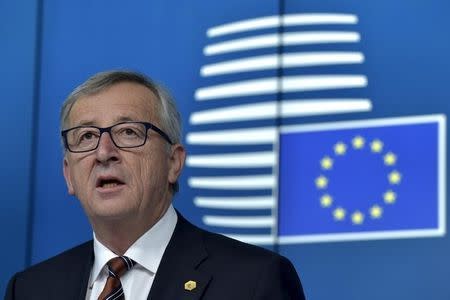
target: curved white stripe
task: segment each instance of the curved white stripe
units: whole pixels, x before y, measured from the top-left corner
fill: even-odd
[[[355,32],[335,31],[329,32],[313,32],[291,33],[286,33],[282,35],[282,44],[286,46],[293,45],[300,45],[322,43],[337,43],[356,42],[360,42],[360,37],[359,33]]]
[[[261,167],[271,167],[275,165],[275,154],[272,152],[267,151],[267,152],[234,153],[228,154],[221,154],[199,155],[189,155],[187,158],[187,165],[191,167],[219,168],[238,168]]]
[[[356,15],[348,14],[315,13],[306,13],[304,14],[289,14],[282,16],[270,16],[244,20],[213,27],[207,30],[207,36],[211,38],[228,34],[263,29],[278,27],[281,23],[285,26],[307,25],[326,24],[355,24],[359,21]]]
[[[275,93],[278,89],[278,85],[279,83],[277,77],[272,77],[274,78],[269,78],[250,80],[234,82],[230,83],[207,87],[196,89],[195,96],[196,100],[207,100],[219,98],[225,98],[239,96],[246,96],[266,94]]]
[[[369,99],[349,99],[309,99],[285,100],[280,102],[280,111],[282,117],[296,117],[320,115],[339,114],[344,113],[370,111],[373,105]],[[259,103],[239,105],[201,111],[191,113],[190,120],[190,124],[208,124],[239,121],[244,121],[275,118],[277,117],[277,101]]]
[[[275,77],[269,78],[250,80],[234,82],[220,85],[206,87],[197,89],[195,93],[195,100],[208,100],[213,99],[240,96],[245,96],[265,94],[275,93],[278,88],[278,79]]]
[[[205,46],[203,52],[205,56],[215,55],[220,54],[238,51],[248,50],[262,48],[275,47],[280,44],[280,36],[277,34],[267,34],[263,35],[232,40],[230,41],[222,42]]]
[[[219,63],[212,64],[204,66],[200,69],[201,76],[206,77],[210,76],[242,72],[261,70],[271,69],[278,68],[279,64],[279,55],[263,55],[265,56],[260,56],[241,59],[232,60]]]
[[[264,119],[275,118],[277,113],[277,102],[272,101],[270,102],[266,102],[250,104],[246,104],[206,110],[191,113],[189,122],[192,124],[203,124],[227,122],[249,120]]]
[[[203,51],[206,56],[214,55],[233,52],[263,48],[277,47],[281,44],[286,46],[299,45],[329,43],[342,43],[357,42],[361,39],[359,33],[350,31],[327,31],[323,32],[319,31],[314,31],[312,32],[294,32],[279,34],[268,34],[231,40],[223,42],[207,45]]]
[[[231,238],[247,243],[258,245],[268,245],[273,244],[277,241],[276,240],[275,236],[271,235],[266,235],[236,234],[231,234],[221,233],[224,235]]]
[[[259,79],[241,81],[196,89],[195,96],[196,100],[209,100],[223,98],[269,94],[278,93],[281,85],[281,92],[295,92],[321,90],[343,88],[358,88],[367,86],[367,78],[363,75],[313,75],[309,76],[286,76],[279,79],[275,77]]]
[[[298,67],[313,66],[324,65],[347,64],[353,64],[360,63],[364,62],[364,55],[360,52],[316,52],[312,53],[291,53],[283,54],[281,58],[282,67]]]
[[[372,104],[369,99],[365,99],[331,100],[318,101],[283,101],[281,107],[281,117],[297,117],[304,116],[325,115],[356,112],[372,111]]]
[[[272,196],[264,197],[247,197],[243,196],[241,197],[196,197],[194,200],[194,204],[199,207],[207,208],[224,209],[272,209],[275,204],[275,200]]]
[[[237,190],[242,189],[246,190],[261,189],[272,189],[276,185],[275,181],[277,181],[273,175],[247,175],[243,176],[229,176],[193,177],[188,178],[188,185],[193,188],[216,189]]]
[[[284,15],[282,20],[284,26],[308,25],[331,24],[354,24],[358,23],[358,17],[353,14],[346,14],[324,13],[306,13],[304,14],[290,14]]]
[[[211,226],[229,227],[238,228],[265,228],[274,226],[275,222],[275,218],[271,216],[215,216],[207,215],[203,217],[203,221],[206,225]]]
[[[186,139],[188,144],[209,145],[244,145],[267,144],[271,144],[277,139],[277,132],[275,127],[261,127],[259,128],[239,129],[197,132],[191,132],[187,134]]]
[[[276,27],[280,25],[280,20],[279,16],[270,16],[266,17],[263,17],[241,21],[225,24],[218,26],[213,27],[208,29],[207,32],[207,37],[214,37],[234,33],[246,31]]]
[[[360,75],[319,75],[315,76],[302,76],[282,77],[282,91],[285,92],[311,91],[318,90],[330,89],[345,88],[356,88],[363,87],[367,86],[367,80],[366,76]]]
[[[200,71],[201,76],[205,77],[219,75],[253,71],[274,69],[279,68],[281,59],[281,66],[285,68],[314,66],[325,65],[348,64],[353,64],[362,63],[364,60],[364,55],[359,52],[317,52],[307,53],[298,52],[296,53],[289,53],[281,55],[266,55],[241,59],[232,60],[203,66]]]

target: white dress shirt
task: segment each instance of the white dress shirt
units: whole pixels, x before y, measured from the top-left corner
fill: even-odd
[[[144,234],[123,254],[136,262],[135,266],[121,277],[121,281],[124,293],[125,299],[142,300],[147,299],[157,270],[162,258],[164,252],[174,231],[177,221],[177,215],[172,204],[161,219],[151,228]],[[100,242],[97,239],[94,232],[94,248],[95,260],[91,272],[86,296],[86,300],[97,300],[106,282],[108,275],[106,264],[109,260],[117,256],[110,250]]]

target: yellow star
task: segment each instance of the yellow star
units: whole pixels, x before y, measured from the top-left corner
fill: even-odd
[[[376,219],[381,218],[381,217],[383,213],[383,208],[377,205],[375,205],[370,208],[370,212],[371,218]]]
[[[397,161],[397,157],[394,153],[390,152],[383,156],[385,165],[390,166],[395,165],[396,161]]]
[[[351,217],[352,221],[353,224],[358,225],[362,224],[364,220],[364,214],[359,211],[355,211],[352,215]]]
[[[327,170],[332,169],[333,163],[333,158],[332,160],[329,156],[325,156],[321,161],[320,163],[322,168],[322,169]]]
[[[354,139],[353,137],[352,144],[355,149],[362,149],[364,146],[365,142],[364,138],[360,136],[356,136]]]
[[[318,177],[315,181],[317,188],[321,189],[325,189],[326,188],[328,184],[328,179],[324,176],[322,175]]]
[[[328,194],[323,195],[320,199],[320,202],[322,207],[330,207],[333,202],[333,201],[332,197]]]
[[[337,142],[339,143],[336,143],[334,147],[334,152],[335,150],[336,155],[344,155],[346,152],[347,148],[346,144],[342,142]]]
[[[339,207],[335,209],[334,208],[333,213],[334,219],[337,221],[341,221],[345,219],[346,212],[344,208]]]
[[[378,139],[376,139],[372,141],[371,146],[371,151],[375,153],[380,153],[382,151],[383,147],[383,142]]]
[[[391,204],[395,203],[397,197],[396,193],[391,190],[388,190],[383,196],[384,202],[387,204]]]
[[[398,171],[394,170],[388,174],[388,179],[390,184],[397,185],[400,183],[402,176]]]

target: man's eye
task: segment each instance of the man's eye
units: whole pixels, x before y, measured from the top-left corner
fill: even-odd
[[[86,131],[86,132],[81,133],[78,138],[78,143],[86,142],[89,141],[93,140],[99,135],[94,132],[90,131]]]
[[[141,129],[132,127],[125,127],[127,128],[122,128],[116,133],[118,137],[119,136],[126,138],[142,138],[143,134]]]
[[[93,133],[91,132],[86,132],[88,133],[84,133],[81,137],[81,139],[86,139],[88,140],[93,138]]]
[[[137,135],[137,134],[134,130],[130,128],[126,128],[124,131],[124,134],[127,135],[131,136],[133,135]]]

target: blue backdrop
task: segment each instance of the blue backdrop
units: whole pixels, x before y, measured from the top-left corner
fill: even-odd
[[[184,118],[183,124],[189,159],[180,181],[180,191],[174,205],[193,222],[202,227],[264,246],[289,257],[298,268],[308,299],[450,299],[450,258],[450,241],[446,233],[446,146],[445,116],[449,113],[447,83],[450,73],[450,18],[450,4],[443,0],[421,1],[293,1],[138,1],[128,4],[118,1],[86,1],[68,2],[35,0],[25,4],[0,2],[1,84],[3,93],[2,128],[7,128],[10,139],[2,143],[2,187],[5,192],[0,227],[10,246],[1,249],[0,254],[9,257],[7,266],[0,274],[0,293],[14,272],[91,238],[92,233],[77,199],[68,196],[62,174],[58,121],[60,105],[73,88],[94,73],[109,69],[132,69],[144,72],[171,89]],[[394,171],[400,172],[401,180],[383,177]],[[343,152],[334,148],[340,141],[348,148]],[[374,140],[382,140],[383,148],[372,147]],[[353,198],[356,194],[364,196],[364,205]],[[327,154],[334,166],[321,163]],[[364,137],[364,144],[353,143],[355,137]],[[389,153],[397,155],[395,160],[383,160]],[[387,190],[396,194],[396,199],[385,197]],[[322,174],[330,185],[316,181]],[[216,154],[228,163],[221,166]],[[327,192],[334,201],[322,198]]]

